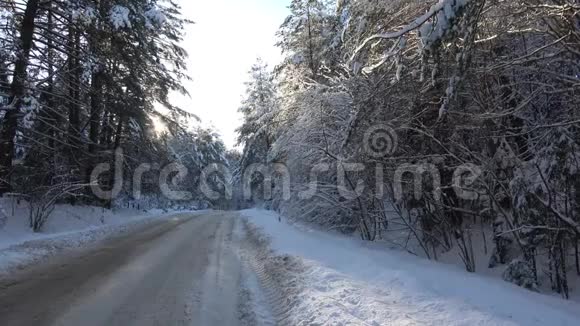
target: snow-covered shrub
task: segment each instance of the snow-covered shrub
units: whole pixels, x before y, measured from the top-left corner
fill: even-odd
[[[529,290],[536,291],[538,290],[538,286],[533,269],[527,262],[517,259],[510,263],[503,275],[503,279],[508,282],[512,283],[525,288]]]
[[[492,254],[489,261],[489,268],[494,268],[498,266],[507,264],[510,260],[510,250],[514,240],[507,235],[502,233],[505,229],[503,227],[504,223],[500,218],[494,222],[494,233],[496,234],[493,240],[495,244]],[[512,258],[516,255],[511,254]]]
[[[494,268],[500,265],[502,265],[506,263],[506,259],[508,251],[507,246],[512,242],[505,238],[501,238],[496,240],[496,245],[493,250],[492,254],[489,261],[489,268]]]

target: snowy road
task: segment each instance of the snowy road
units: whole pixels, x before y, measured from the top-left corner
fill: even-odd
[[[302,225],[291,223],[274,213],[260,210],[250,210],[239,212],[185,213],[165,216],[134,227],[127,233],[115,235],[90,247],[66,250],[54,255],[51,261],[10,274],[10,279],[0,277],[0,326],[25,325],[124,325],[266,326],[325,325],[445,325],[534,326],[552,325],[573,326],[580,325],[580,315],[577,304],[530,292],[501,281],[467,273],[459,269],[390,250],[379,244],[362,243],[350,237],[314,230]],[[45,245],[60,243],[50,240]],[[41,241],[33,246],[42,248]]]
[[[246,274],[236,252],[237,244],[240,240],[239,221],[232,213],[220,213],[216,212],[195,216],[184,214],[148,226],[131,235],[110,240],[97,247],[54,259],[50,264],[24,271],[10,280],[0,281],[0,325],[231,325],[244,324],[239,320],[241,305],[239,298],[242,276]]]

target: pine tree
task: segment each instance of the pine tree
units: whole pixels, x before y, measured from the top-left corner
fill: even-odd
[[[298,78],[313,81],[321,81],[325,69],[332,66],[337,62],[333,52],[338,46],[339,40],[335,33],[338,26],[338,21],[332,12],[331,2],[316,0],[293,0],[289,7],[291,13],[281,26],[278,32],[278,45],[286,57],[283,62],[277,69],[289,79]]]
[[[267,154],[272,145],[275,131],[275,118],[278,102],[276,90],[272,75],[267,66],[261,59],[258,59],[249,72],[249,76],[250,80],[246,83],[246,95],[239,110],[243,115],[244,120],[242,126],[237,130],[239,134],[238,140],[238,144],[244,146],[243,161],[242,167],[254,163],[265,163]]]

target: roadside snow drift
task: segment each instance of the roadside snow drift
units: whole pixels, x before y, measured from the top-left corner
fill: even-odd
[[[41,233],[33,233],[28,224],[28,215],[26,202],[12,206],[5,205],[8,217],[4,224],[0,229],[0,276],[10,273],[13,269],[23,267],[48,257],[64,249],[71,249],[86,246],[111,236],[129,233],[148,224],[168,217],[178,213],[177,211],[165,212],[161,210],[142,211],[131,209],[109,210],[88,206],[58,205]]]
[[[371,246],[353,239],[290,225],[274,213],[258,210],[248,210],[241,213],[249,222],[250,234],[256,228],[268,237],[273,251],[259,269],[268,274],[265,288],[277,287],[276,291],[283,292],[286,298],[278,298],[278,306],[285,306],[278,316],[282,324],[295,325],[499,325],[580,325],[580,307],[573,303],[531,292],[501,281],[467,273],[457,268],[417,258],[407,254]]]

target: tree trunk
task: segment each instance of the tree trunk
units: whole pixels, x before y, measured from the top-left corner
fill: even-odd
[[[57,115],[53,113],[56,108],[54,97],[54,57],[53,52],[54,50],[52,38],[50,34],[53,30],[54,26],[53,9],[53,1],[50,1],[49,5],[48,20],[48,27],[47,43],[48,70],[49,76],[47,94],[48,98],[47,102],[49,121],[54,125],[48,127],[48,147],[54,149],[55,144],[54,139],[54,127],[56,124]]]
[[[124,126],[124,122],[125,118],[122,116],[120,116],[119,119],[116,132],[115,134],[114,149],[115,150],[121,146],[122,136]]]
[[[101,123],[101,117],[103,110],[104,74],[104,66],[99,60],[97,69],[93,72],[92,77],[91,90],[90,94],[91,98],[90,106],[89,129],[89,142],[88,146],[89,162],[93,161],[98,148]],[[91,29],[90,38],[90,48],[92,55],[97,58],[101,58],[102,54],[103,41],[100,35],[101,31],[100,23],[96,25],[96,27]],[[100,15],[101,14],[104,16],[105,12],[102,1],[97,2]]]
[[[110,148],[110,141],[111,127],[113,122],[112,119],[112,113],[105,111],[104,114],[101,125],[100,130],[100,134],[99,145],[101,148],[108,149]]]
[[[22,98],[25,94],[25,91],[30,51],[33,45],[33,37],[35,29],[35,20],[39,7],[40,0],[29,0],[27,2],[22,21],[20,32],[20,54],[15,62],[13,80],[10,89],[9,104],[5,116],[0,125],[0,195],[10,191],[11,190],[10,179],[10,175],[12,171],[15,148],[15,144],[14,139],[16,135],[19,113],[22,107]]]
[[[97,156],[97,152],[99,141],[99,135],[101,122],[100,118],[101,118],[103,99],[102,95],[103,85],[103,73],[100,71],[93,74],[91,89],[91,103],[89,127],[89,138],[88,151],[89,157],[87,167],[87,177],[90,178],[90,174]]]
[[[72,26],[69,30],[69,46],[71,53],[70,52],[68,61],[69,75],[69,123],[69,137],[68,144],[70,148],[71,155],[71,159],[76,157],[80,148],[80,82],[79,47],[80,39],[78,31],[77,32]]]
[[[125,117],[120,115],[115,134],[113,154],[111,161],[111,166],[115,166],[116,162],[114,161],[119,158],[116,157],[116,152],[121,146],[122,141],[122,137],[124,126]],[[110,188],[114,187],[116,177],[115,172],[111,172],[109,182]],[[106,205],[108,209],[112,209],[112,205],[115,198],[111,198]]]
[[[312,24],[311,9],[310,7],[311,5],[309,1],[307,4],[307,24],[308,36],[309,58],[309,67],[311,71],[313,79],[314,77],[314,80],[317,74],[317,69],[314,60],[314,48],[313,41]]]

